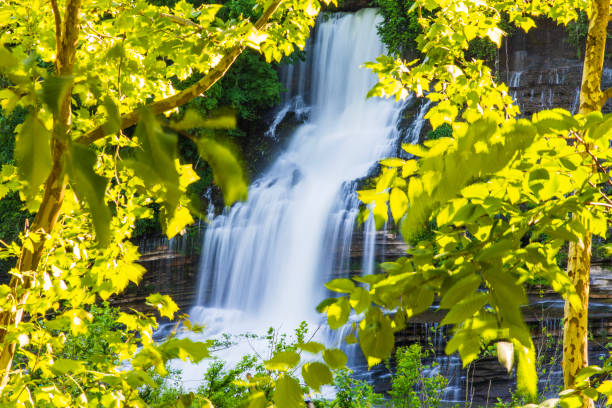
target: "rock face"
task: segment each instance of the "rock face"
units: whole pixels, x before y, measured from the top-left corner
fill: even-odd
[[[336,6],[331,5],[326,8],[329,11],[356,11],[363,8],[375,7],[374,0],[337,0],[338,5]]]
[[[537,26],[526,33],[519,29],[504,42],[498,53],[498,60],[499,76],[510,88],[510,93],[515,97],[524,116],[530,116],[538,110],[556,108],[563,108],[576,113],[579,105],[579,94],[582,72],[582,62],[579,56],[584,44],[579,47],[571,43],[566,30],[550,20],[541,19],[536,22]],[[602,84],[604,89],[612,85],[612,72],[605,69]],[[605,107],[605,111],[610,111],[612,107],[610,103]],[[610,66],[609,57],[606,62],[606,67]],[[607,53],[612,48],[609,41]]]
[[[142,311],[152,311],[145,303],[146,297],[152,293],[159,293],[171,296],[183,312],[187,312],[195,299],[198,274],[197,269],[200,251],[200,237],[177,237],[170,241],[163,237],[144,237],[139,244],[139,249],[142,255],[139,262],[147,270],[138,286],[130,285],[126,291],[119,296],[110,298],[111,305],[123,308],[131,308]]]

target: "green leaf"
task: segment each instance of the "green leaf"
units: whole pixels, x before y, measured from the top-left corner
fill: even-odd
[[[262,392],[256,392],[250,396],[248,400],[249,402],[248,408],[265,408],[267,404],[267,400],[265,394]]]
[[[189,210],[185,207],[180,206],[176,210],[174,214],[171,219],[167,221],[166,231],[166,235],[171,238],[185,230],[185,227],[193,223],[194,220]]]
[[[109,134],[114,134],[121,129],[121,120],[119,110],[113,99],[108,95],[104,97],[103,104],[107,114],[107,120],[104,125],[104,133],[108,135]]]
[[[15,144],[15,156],[18,166],[18,171],[20,175],[27,183],[27,187],[25,190],[26,198],[28,201],[33,199],[39,189],[40,184],[47,178],[52,166],[52,160],[50,146],[51,133],[45,127],[41,121],[33,115],[28,115],[18,132]]]
[[[213,169],[214,177],[214,181],[222,190],[226,205],[230,205],[239,200],[245,200],[247,196],[248,190],[247,185],[243,171],[236,157],[229,148],[207,138],[200,138],[197,142],[200,155],[206,160]]]
[[[195,398],[195,393],[191,392],[187,394],[181,394],[178,399],[177,402],[177,408],[190,408]]]
[[[348,361],[346,354],[342,350],[338,349],[327,349],[323,351],[323,358],[325,362],[333,369],[337,369],[344,368]]]
[[[305,364],[302,368],[302,376],[307,386],[319,392],[321,386],[327,384],[331,384],[333,380],[331,371],[329,369],[325,364],[318,362],[314,362]]]
[[[304,405],[304,401],[302,397],[302,391],[298,381],[284,374],[280,379],[276,381],[276,387],[273,398],[275,403],[278,408],[302,408]]]
[[[222,129],[234,129],[236,126],[236,114],[234,110],[230,109],[219,109],[211,113],[209,117],[203,118],[197,111],[190,109],[185,112],[184,118],[177,122],[173,123],[172,127],[178,130],[183,130],[195,128]]]
[[[108,180],[102,176],[98,175],[94,170],[97,160],[97,155],[87,147],[77,144],[72,144],[68,150],[66,157],[66,172],[68,175],[70,184],[74,190],[79,199],[87,202],[92,215],[92,219],[95,229],[97,239],[101,246],[105,247],[109,244],[110,238],[110,230],[111,214],[110,210],[106,204],[105,195]]]
[[[492,244],[481,251],[477,258],[478,261],[483,261],[487,260],[498,259],[506,254],[515,247],[515,242],[511,239],[504,239],[499,241]]]
[[[298,344],[298,348],[305,351],[310,353],[317,354],[324,350],[325,350],[325,346],[322,344],[317,342],[311,341],[310,342]]]
[[[340,297],[335,303],[331,304],[327,307],[327,313],[328,323],[331,329],[337,329],[344,325],[347,321],[350,313],[350,306],[348,300],[344,297]]]
[[[370,306],[371,302],[370,296],[369,292],[365,289],[361,287],[357,287],[350,296],[349,301],[350,304],[357,314],[364,312]]]
[[[174,302],[170,296],[166,295],[162,295],[159,293],[148,295],[146,299],[146,304],[153,307],[157,309],[162,317],[168,317],[169,319],[173,319],[174,315],[179,309],[175,302]]]
[[[340,279],[335,279],[329,282],[325,283],[326,288],[332,291],[343,293],[351,293],[355,289],[355,285],[350,279],[342,278],[338,278]]]
[[[612,396],[612,381],[608,380],[605,381],[604,381],[597,387],[597,391],[608,396]]]
[[[5,70],[10,70],[19,64],[18,59],[14,57],[12,53],[2,45],[0,48],[0,69]]]
[[[534,347],[530,337],[529,339],[529,347],[526,347],[515,340],[513,342],[516,355],[517,365],[516,371],[517,383],[517,394],[526,396],[530,399],[534,399],[537,398],[537,384],[538,382],[536,368],[536,359]]]
[[[125,378],[126,382],[132,386],[132,387],[137,388],[142,386],[147,385],[153,388],[157,387],[157,383],[153,379],[147,372],[139,369],[137,369],[128,373]]]
[[[326,312],[329,306],[337,302],[338,298],[328,298],[319,303],[316,308],[317,312],[322,313]]]
[[[583,407],[583,403],[581,397],[577,395],[571,395],[571,396],[564,398],[561,399],[561,407],[564,408],[579,408]]]
[[[45,104],[47,104],[51,111],[55,115],[59,115],[62,104],[66,98],[72,87],[73,81],[73,77],[67,76],[58,77],[50,74],[43,83],[42,90],[42,99]]]
[[[278,370],[283,371],[296,367],[300,360],[300,355],[293,351],[282,351],[277,353],[270,359],[264,362],[267,369],[272,370]]]
[[[543,135],[549,133],[565,133],[572,128],[578,127],[578,123],[568,111],[561,109],[554,109],[552,110],[548,110],[537,112],[533,118],[533,122],[537,128],[539,133]]]
[[[605,137],[610,138],[610,133],[612,130],[612,116],[608,116],[606,119],[595,128],[591,130],[590,135],[591,139],[597,140],[601,139]]]
[[[489,194],[489,189],[486,183],[476,183],[465,187],[461,190],[461,194],[466,198],[473,198],[482,199],[486,198]]]
[[[442,297],[440,303],[440,308],[448,309],[467,296],[473,293],[477,290],[481,283],[481,277],[475,273],[469,275],[453,284],[445,293]]]
[[[389,357],[394,347],[394,337],[393,332],[389,318],[382,313],[379,308],[370,308],[366,315],[366,318],[361,322],[358,334],[360,346],[363,353],[367,360],[369,367],[378,364]]]
[[[575,383],[578,384],[586,380],[590,377],[595,374],[598,374],[602,372],[602,368],[598,366],[594,366],[592,365],[584,368],[579,371],[578,374],[575,379]]]
[[[427,155],[428,150],[421,145],[417,144],[402,144],[402,149],[406,151],[408,153],[418,157],[423,157]],[[412,162],[417,163],[414,161],[409,161],[408,163]]]
[[[72,372],[74,375],[84,370],[83,362],[67,359],[58,358],[54,360],[52,365],[50,367],[52,371],[59,375],[63,375]]]
[[[164,132],[159,125],[153,114],[147,109],[143,108],[140,113],[140,120],[136,128],[135,133],[141,146],[135,156],[136,160],[129,163],[137,175],[142,178],[146,185],[150,187],[157,185],[163,186],[161,197],[164,203],[168,220],[173,216],[180,199],[179,178],[175,163],[177,155],[177,135]]]
[[[190,361],[194,363],[197,363],[210,356],[209,348],[212,343],[211,341],[203,342],[195,342],[188,338],[171,338],[165,341],[159,348],[166,356],[166,360],[174,358],[179,358],[184,361]],[[147,363],[151,363],[148,360]]]
[[[390,195],[390,207],[393,218],[396,223],[403,217],[408,208],[408,199],[404,191],[398,188],[392,188]]]
[[[484,307],[488,300],[488,294],[479,292],[470,295],[451,307],[449,311],[441,322],[441,324],[458,324],[471,317]]]
[[[402,159],[396,158],[388,158],[380,161],[380,164],[384,166],[393,167],[401,167],[406,164],[406,161]]]

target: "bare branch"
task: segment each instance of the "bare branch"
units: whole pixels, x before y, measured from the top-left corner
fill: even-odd
[[[589,202],[586,204],[596,206],[602,206],[607,208],[612,209],[612,204],[608,203],[593,202]]]
[[[222,77],[237,58],[246,48],[246,44],[241,44],[225,54],[219,63],[214,67],[201,79],[193,85],[186,89],[174,95],[151,103],[145,106],[154,114],[157,115],[183,105],[192,100],[206,91]],[[106,123],[95,128],[76,139],[76,142],[82,144],[89,144],[107,135],[106,129],[108,128]],[[285,0],[275,0],[264,12],[258,21],[254,24],[254,28],[261,31],[268,23],[273,14]],[[121,117],[121,129],[127,128],[136,124],[140,115],[140,109],[136,109],[126,114]]]
[[[125,39],[122,37],[116,37],[101,33],[94,28],[89,21],[87,21],[81,26],[86,27],[94,33],[98,38],[102,39],[106,38],[107,39]]]

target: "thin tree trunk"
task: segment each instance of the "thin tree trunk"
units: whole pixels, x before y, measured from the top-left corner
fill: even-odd
[[[11,369],[16,347],[15,341],[7,341],[7,335],[10,329],[19,325],[23,317],[24,308],[29,296],[30,290],[35,280],[38,266],[46,241],[46,235],[52,232],[59,217],[67,184],[63,169],[63,158],[66,147],[64,142],[68,133],[71,119],[71,92],[67,92],[66,97],[61,101],[59,113],[53,118],[54,126],[51,142],[51,146],[53,163],[51,171],[44,185],[44,192],[42,200],[30,230],[35,233],[41,233],[40,240],[33,245],[33,249],[29,250],[24,246],[17,264],[21,277],[12,276],[10,286],[15,304],[14,309],[0,312],[0,369],[0,395],[9,382]],[[73,69],[79,33],[79,15],[82,0],[67,0],[64,15],[64,21],[62,25],[56,0],[52,0],[52,5],[56,26],[57,56],[55,65],[57,76],[71,75]]]
[[[33,245],[32,251],[23,247],[18,263],[21,278],[12,277],[10,284],[15,304],[14,310],[0,312],[0,396],[8,383],[16,346],[15,341],[7,341],[7,335],[11,328],[19,326],[23,317],[24,308],[33,284],[46,241],[46,235],[52,232],[59,217],[67,185],[67,179],[63,172],[64,158],[71,122],[71,92],[67,92],[66,98],[62,101],[58,115],[54,119],[54,126],[51,144],[53,162],[51,171],[44,185],[43,199],[30,230],[37,233],[42,233],[39,241]],[[73,70],[79,34],[79,16],[82,0],[67,0],[63,22],[58,7],[57,0],[50,0],[56,27],[57,57],[55,63],[57,76],[71,75]],[[152,103],[148,107],[156,114],[162,113],[182,105],[202,94],[223,76],[238,56],[247,47],[243,43],[227,53],[219,64],[212,69],[204,78],[189,88],[170,97]],[[254,25],[254,29],[263,30],[267,27],[271,18],[285,0],[274,0],[267,6],[262,15]],[[105,136],[104,124],[79,138],[75,143],[88,144]],[[135,124],[140,116],[137,110],[122,116],[121,129]]]
[[[590,276],[591,244],[592,234],[588,230],[580,242],[571,242],[569,248],[567,271],[581,301],[581,309],[573,308],[566,300],[564,314],[563,364],[564,388],[572,388],[577,374],[580,370],[588,365],[588,311]],[[587,37],[585,57],[580,96],[580,107],[579,112],[583,114],[600,110],[604,95],[601,90],[601,81],[609,16],[610,0],[591,0],[591,13]],[[594,406],[593,401],[587,397],[583,395],[583,408],[589,408]]]

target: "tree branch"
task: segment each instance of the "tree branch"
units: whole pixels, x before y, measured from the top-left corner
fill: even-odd
[[[608,174],[607,173],[606,169],[602,166],[598,159],[590,149],[589,145],[581,138],[579,134],[575,132],[571,132],[573,136],[573,138],[581,144],[582,144],[585,149],[585,151],[592,159],[594,163],[594,164],[601,173],[606,174]],[[612,186],[612,179],[611,181],[609,177],[606,181],[608,185]]]
[[[56,50],[59,50],[61,47],[62,25],[61,17],[58,5],[56,0],[51,0],[51,4],[53,12],[55,23]],[[59,74],[59,68],[56,60],[56,68]]]
[[[205,92],[221,78],[222,78],[229,68],[237,58],[246,48],[246,44],[241,44],[225,54],[219,63],[215,66],[201,79],[193,85],[186,89],[174,95],[151,103],[145,106],[154,114],[157,115],[183,105]],[[89,144],[107,135],[108,124],[105,123],[91,130],[75,140],[76,143],[85,144]],[[264,12],[263,14],[254,25],[254,29],[261,30],[266,26],[274,13],[285,0],[275,0]],[[132,126],[136,124],[140,116],[140,107],[120,117],[121,121],[120,129],[124,129]]]
[[[71,1],[67,1],[64,16],[64,25],[61,34],[61,45],[58,50],[57,58],[59,75],[67,75],[71,74],[74,63],[79,32],[79,26],[78,22],[81,3],[82,0],[73,0]]]
[[[177,16],[169,14],[163,13],[158,13],[158,15],[164,18],[166,18],[175,23],[179,25],[192,27],[201,32],[205,31],[205,28],[198,24],[188,19],[181,18]]]
[[[612,88],[608,88],[602,92],[602,95],[600,101],[600,106],[603,107],[607,101],[611,98],[612,98]]]
[[[609,209],[612,209],[612,204],[608,203],[592,202],[588,202],[587,205],[598,206],[602,206]]]

